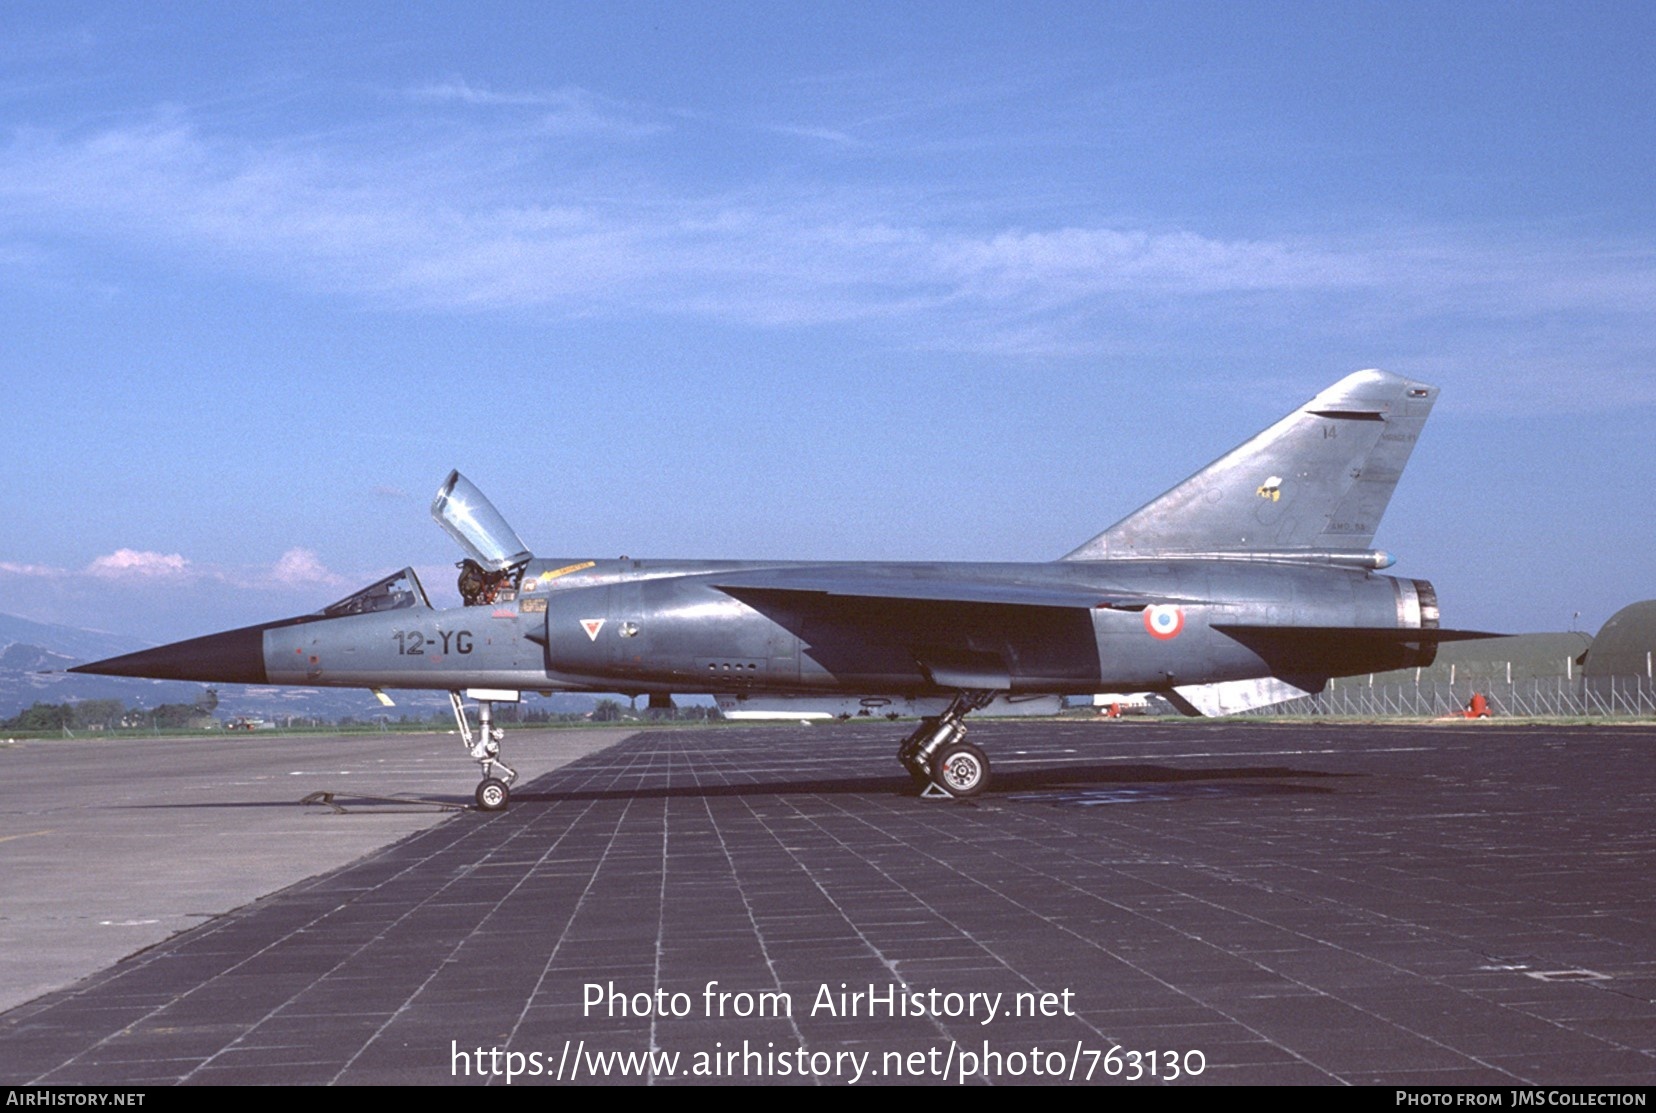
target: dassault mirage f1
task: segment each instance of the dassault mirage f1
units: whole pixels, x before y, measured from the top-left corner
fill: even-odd
[[[1394,561],[1369,546],[1436,397],[1436,388],[1379,370],[1352,373],[1262,432],[1057,560],[1033,563],[879,563],[536,558],[478,488],[454,471],[439,488],[431,513],[462,548],[459,607],[433,608],[412,568],[405,568],[315,613],[207,636],[80,666],[77,672],[228,683],[360,687],[447,690],[465,741],[484,772],[475,797],[485,811],[506,807],[515,772],[502,761],[491,706],[529,691],[618,692],[665,703],[674,693],[779,698],[856,696],[944,702],[901,742],[897,758],[925,794],[968,797],[984,791],[991,771],[986,753],[965,739],[967,715],[995,700],[1111,691],[1160,693],[1190,715],[1230,713],[1320,691],[1332,677],[1430,665],[1441,641],[1486,635],[1440,628],[1437,595],[1429,582],[1376,574]],[[479,703],[480,734],[471,734],[461,693]]]

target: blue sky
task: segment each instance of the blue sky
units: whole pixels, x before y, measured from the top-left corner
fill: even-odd
[[[1646,4],[281,4],[53,4],[0,6],[0,435],[10,490],[0,549],[0,611],[163,640],[310,610],[409,562],[449,586],[453,546],[426,517],[431,492],[453,466],[487,490],[532,548],[546,555],[1039,560],[1058,556],[1351,370],[1375,365],[1440,384],[1444,394],[1376,541],[1440,588],[1446,624],[1515,630],[1596,628],[1622,604],[1654,596],[1651,418],[1656,414],[1656,9]]]

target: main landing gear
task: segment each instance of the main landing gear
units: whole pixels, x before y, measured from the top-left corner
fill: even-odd
[[[509,801],[509,786],[518,776],[516,771],[499,759],[500,747],[505,732],[493,725],[492,709],[494,701],[516,702],[519,693],[493,690],[468,690],[466,694],[478,700],[480,722],[478,734],[474,736],[466,717],[460,692],[450,691],[450,698],[462,741],[467,746],[470,756],[480,764],[484,778],[475,790],[476,807],[483,811],[505,810]]]
[[[940,716],[923,718],[919,726],[907,737],[899,748],[898,759],[927,797],[971,798],[983,792],[989,783],[990,769],[988,758],[980,748],[964,741],[966,715],[992,702],[995,693],[988,691],[961,691]]]

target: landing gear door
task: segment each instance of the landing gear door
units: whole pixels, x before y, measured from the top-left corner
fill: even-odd
[[[452,471],[436,495],[431,510],[434,519],[486,570],[497,571],[515,566],[530,559],[532,555],[503,517],[477,487],[457,471]]]

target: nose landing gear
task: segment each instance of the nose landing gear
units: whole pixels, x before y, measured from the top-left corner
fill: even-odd
[[[470,689],[464,694],[478,701],[480,722],[478,734],[474,736],[466,716],[460,692],[451,691],[449,695],[461,738],[471,757],[481,765],[483,779],[475,791],[476,806],[483,811],[500,811],[508,806],[510,794],[509,786],[517,779],[518,773],[498,757],[504,732],[493,724],[492,706],[494,702],[515,702],[520,698],[517,691]]]

